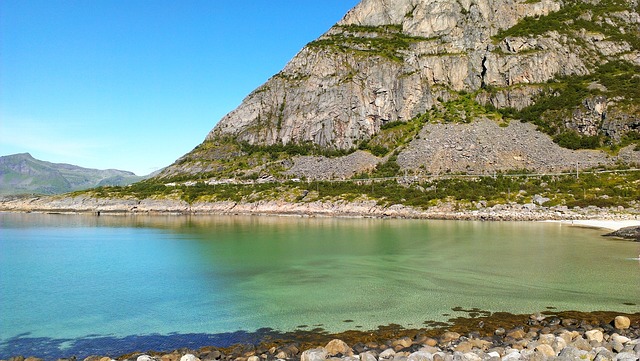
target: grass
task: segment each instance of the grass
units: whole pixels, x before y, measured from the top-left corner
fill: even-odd
[[[581,173],[577,180],[575,175],[553,175],[537,176],[529,175],[511,176],[502,173],[494,177],[453,177],[441,179],[435,178],[409,184],[401,184],[394,180],[372,182],[366,179],[356,179],[340,182],[319,181],[252,184],[226,184],[210,185],[200,182],[190,186],[183,185],[169,186],[160,183],[156,180],[148,180],[124,187],[103,187],[77,193],[87,194],[98,197],[133,198],[137,199],[156,198],[181,199],[189,203],[201,201],[221,201],[250,202],[267,199],[282,199],[293,202],[329,201],[363,199],[376,200],[380,205],[403,204],[425,209],[440,202],[452,202],[469,205],[483,200],[488,206],[513,202],[522,204],[531,202],[532,197],[537,194],[551,199],[545,206],[561,205],[586,207],[590,206],[607,207],[636,205],[640,198],[640,172]],[[370,175],[374,177],[396,175],[400,169],[392,156],[388,162],[380,166]]]
[[[309,47],[320,47],[324,48],[328,47],[340,51],[345,51],[378,56],[401,63],[404,59],[402,53],[403,50],[408,50],[413,43],[430,40],[426,38],[408,35],[402,32],[402,25],[389,25],[375,26],[353,25],[340,25],[334,26],[334,32],[308,44]]]

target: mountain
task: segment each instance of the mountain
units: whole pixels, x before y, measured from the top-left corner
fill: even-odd
[[[240,106],[222,118],[200,145],[160,173],[159,178],[176,180],[218,178],[252,179],[269,175],[278,178],[345,178],[386,168],[386,174],[494,173],[520,168],[541,172],[640,163],[640,8],[637,0],[363,0],[320,38],[310,42],[277,74],[247,96]]]
[[[89,169],[67,164],[52,163],[35,159],[28,153],[0,156],[0,195],[35,194],[57,194],[107,185],[126,185],[144,179],[131,172],[110,169],[106,170]]]

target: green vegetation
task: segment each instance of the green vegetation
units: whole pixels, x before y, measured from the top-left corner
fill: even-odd
[[[82,192],[98,197],[181,199],[190,203],[201,201],[220,201],[249,202],[267,199],[281,199],[300,202],[365,199],[376,200],[380,205],[403,204],[424,209],[442,202],[453,202],[462,207],[474,207],[474,203],[484,201],[488,206],[513,202],[522,204],[531,202],[533,196],[537,194],[550,199],[545,206],[560,205],[585,207],[590,206],[608,207],[613,206],[629,206],[630,202],[637,202],[640,198],[640,172],[611,172],[604,173],[580,173],[579,178],[574,175],[554,175],[538,176],[499,174],[494,177],[459,177],[433,178],[402,185],[395,180],[374,181],[363,179],[336,182],[322,181],[249,184],[226,184],[210,185],[200,182],[190,185],[168,186],[153,180],[143,181],[130,186],[104,187]],[[399,169],[393,158],[379,167],[373,175],[378,176],[397,175]]]
[[[426,112],[418,115],[408,121],[392,121],[382,124],[379,132],[370,139],[360,143],[358,149],[363,150],[367,150],[377,156],[383,156],[406,145],[415,138],[427,122],[436,123],[469,123],[474,119],[481,117],[491,119],[498,121],[500,125],[507,125],[508,123],[503,117],[501,113],[489,106],[484,106],[478,103],[475,99],[478,92],[468,93],[463,91],[458,93],[452,93],[452,99],[433,107]]]
[[[367,56],[374,55],[383,57],[393,61],[403,62],[403,58],[402,51],[410,48],[411,44],[429,39],[421,37],[411,36],[402,32],[402,25],[396,25],[368,26],[360,25],[338,25],[333,28],[338,30],[331,33],[318,40],[312,42],[307,45],[311,47],[329,47],[341,51],[347,51],[366,54]]]
[[[453,95],[452,99],[442,103],[442,107],[433,107],[428,113],[428,117],[432,123],[469,123],[477,118],[482,117],[494,120],[499,122],[504,120],[502,115],[490,106],[484,106],[478,103],[475,99],[478,92],[468,93],[463,91]]]
[[[379,133],[375,135],[370,139],[360,143],[358,148],[361,150],[367,150],[377,156],[384,156],[390,152],[409,143],[415,137],[425,124],[426,120],[425,114],[415,117],[407,122],[401,121],[393,121],[385,123],[381,126]]]
[[[640,67],[624,61],[618,60],[609,62],[598,67],[595,71],[588,75],[560,77],[544,85],[545,90],[536,98],[535,103],[518,111],[513,108],[505,108],[498,110],[503,116],[536,124],[539,130],[553,137],[554,141],[561,146],[571,149],[592,149],[607,146],[612,150],[631,144],[639,145],[638,136],[632,133],[623,138],[622,142],[617,144],[603,134],[592,136],[581,135],[565,126],[565,121],[572,118],[573,111],[581,107],[584,100],[594,96],[603,95],[610,99],[616,99],[616,106],[623,109],[628,109],[630,114],[637,110],[640,94]],[[602,91],[599,87],[589,88],[589,84],[598,84],[607,89]]]
[[[610,17],[612,13],[628,10],[629,4],[623,0],[603,0],[591,2],[584,2],[580,0],[568,0],[559,11],[543,16],[525,18],[513,27],[499,31],[493,39],[497,42],[503,40],[507,37],[521,37],[541,35],[551,31],[556,31],[562,34],[573,36],[582,29],[590,32],[603,34],[610,40],[627,42],[635,50],[640,49],[640,36],[639,29],[635,25],[621,21],[614,25],[604,19],[615,20],[615,17]],[[587,20],[587,16],[591,16],[591,20]],[[624,28],[624,32],[620,32],[620,28]]]

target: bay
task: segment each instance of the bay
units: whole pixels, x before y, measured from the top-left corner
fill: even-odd
[[[557,223],[444,221],[235,216],[106,216],[0,213],[0,350],[14,350],[13,345],[38,339],[71,341],[99,337],[118,338],[147,335],[214,334],[270,328],[282,331],[319,327],[332,332],[355,328],[370,329],[391,323],[420,328],[425,320],[445,321],[451,317],[467,315],[459,308],[518,313],[531,313],[551,308],[558,310],[640,312],[640,265],[636,259],[639,247],[635,243],[601,237],[602,231],[568,226]]]

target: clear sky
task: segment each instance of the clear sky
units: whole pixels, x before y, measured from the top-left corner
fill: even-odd
[[[325,32],[359,1],[357,0],[91,0],[0,0],[0,155],[28,152],[38,159],[101,169],[113,168],[132,171],[141,176],[168,165],[200,143],[221,117],[239,105],[243,98],[277,72],[306,44]]]

